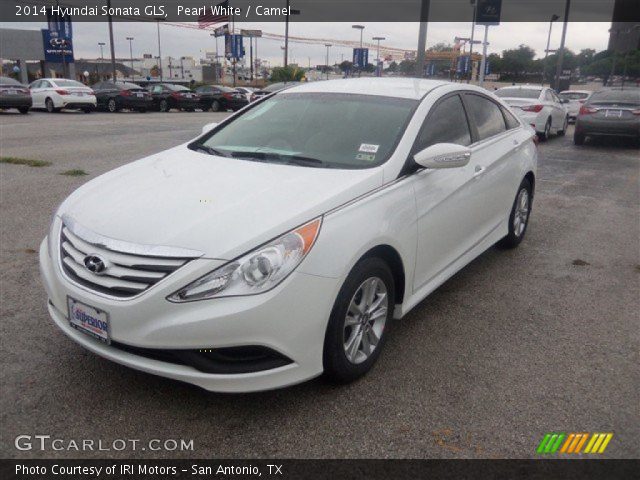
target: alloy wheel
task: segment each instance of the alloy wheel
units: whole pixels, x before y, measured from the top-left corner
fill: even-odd
[[[354,364],[359,364],[367,360],[378,345],[385,326],[388,308],[388,296],[387,289],[383,281],[377,277],[369,277],[358,288],[352,298],[345,317],[343,331],[343,345],[345,354],[348,361]]]
[[[114,99],[110,99],[108,103],[108,108],[109,112],[114,113],[116,110],[116,103]]]
[[[513,222],[513,231],[516,236],[519,237],[523,234],[527,224],[529,212],[529,194],[527,189],[523,188],[519,192],[514,213]]]
[[[51,113],[55,111],[55,108],[52,100],[48,98],[45,103],[46,105],[46,110],[50,113]]]

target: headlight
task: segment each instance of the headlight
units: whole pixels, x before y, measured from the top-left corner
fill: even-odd
[[[214,298],[257,294],[265,292],[275,287],[289,275],[301,262],[312,247],[316,239],[320,229],[322,218],[320,217],[283,235],[267,244],[207,274],[166,298],[173,302],[183,302]]]

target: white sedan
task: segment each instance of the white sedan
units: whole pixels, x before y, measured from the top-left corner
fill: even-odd
[[[583,104],[586,102],[593,92],[586,90],[568,90],[560,92],[559,96],[561,100],[565,100],[568,102],[566,104],[569,117],[569,121],[575,121]]]
[[[505,103],[479,87],[431,80],[362,78],[302,84],[259,100],[216,125],[207,125],[195,140],[119,168],[86,183],[63,202],[40,249],[41,274],[49,298],[48,309],[55,324],[74,341],[100,356],[139,370],[195,384],[209,390],[231,392],[265,390],[295,384],[323,374],[337,382],[349,382],[366,373],[378,359],[388,336],[388,324],[402,317],[451,276],[491,246],[515,247],[523,240],[528,226],[536,180],[537,150],[532,129],[521,123]]]
[[[522,120],[533,127],[542,141],[549,138],[550,134],[565,135],[569,119],[568,111],[565,105],[567,101],[559,98],[552,88],[529,85],[503,87],[493,92],[512,107]]]
[[[96,99],[94,91],[89,87],[77,81],[63,78],[44,78],[32,82],[29,87],[33,102],[32,108],[41,109],[46,109],[49,113],[58,112],[63,109],[70,109],[81,110],[88,114],[96,109]]]

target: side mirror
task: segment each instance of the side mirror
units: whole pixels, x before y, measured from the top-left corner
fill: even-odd
[[[434,169],[463,167],[468,164],[471,156],[471,150],[467,147],[455,144],[447,143],[439,143],[426,148],[420,151],[414,155],[414,161],[421,166]]]
[[[206,124],[202,128],[202,134],[206,134],[207,133],[213,129],[218,125],[218,122],[214,122]]]

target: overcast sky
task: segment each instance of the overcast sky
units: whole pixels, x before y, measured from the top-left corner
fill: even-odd
[[[544,56],[549,23],[503,23],[489,28],[489,52],[496,52],[526,44],[536,50],[538,56]],[[169,56],[176,57],[184,56],[203,57],[206,50],[214,51],[215,47],[213,38],[209,36],[210,31],[185,28],[161,24],[161,40],[163,57]],[[156,24],[140,22],[133,23],[117,22],[114,26],[116,57],[129,58],[129,44],[125,37],[130,36],[135,38],[133,44],[134,56],[140,56],[144,53],[158,54]],[[367,23],[364,32],[364,41],[371,41],[372,36],[384,36],[389,46],[415,50],[417,46],[418,23]],[[609,23],[568,23],[566,46],[576,52],[587,47],[599,51],[607,48]],[[106,23],[90,22],[75,22],[74,27],[74,45],[76,58],[99,58],[98,41],[107,43],[104,56],[108,55],[108,29]],[[302,23],[290,22],[290,35],[329,39],[337,39],[359,41],[359,32],[351,28],[351,23]],[[428,23],[427,48],[439,42],[453,43],[455,36],[469,37],[471,29],[471,23]],[[290,62],[306,66],[310,60],[311,65],[324,64],[326,51],[325,46],[301,44],[292,42],[290,46]],[[259,57],[270,61],[272,65],[282,64],[281,41],[259,39]],[[237,24],[235,28],[257,28],[269,33],[284,34],[284,23],[269,22],[260,24],[247,23]],[[331,47],[330,63],[352,58],[351,48]],[[0,23],[3,28],[18,28],[35,29],[46,28],[46,23]],[[553,29],[550,48],[558,48],[561,36],[562,22],[555,22]],[[478,26],[474,38],[481,39],[485,27]],[[219,38],[219,46],[223,49],[223,39]],[[369,57],[371,62],[376,56],[372,52]],[[245,48],[248,55],[248,44]]]

